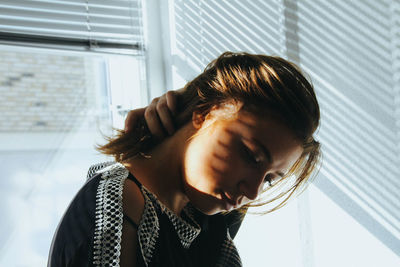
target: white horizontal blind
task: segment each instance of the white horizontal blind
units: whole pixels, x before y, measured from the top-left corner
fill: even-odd
[[[281,36],[282,27],[281,23],[282,17],[281,2],[276,0],[272,1],[257,0],[247,1],[238,0],[228,1],[200,0],[191,1],[179,0],[175,0],[173,7],[174,13],[170,15],[173,17],[174,25],[173,25],[175,36],[172,36],[172,49],[173,64],[185,79],[191,79],[201,71],[213,59],[219,56],[222,52],[229,51],[243,51],[255,53],[272,54],[278,55],[283,52],[284,40]]]
[[[400,1],[395,0],[376,1],[372,0],[364,1],[303,1],[298,1],[298,29],[299,48],[302,67],[312,76],[321,107],[321,125],[319,137],[323,147],[324,160],[320,174],[320,178],[316,180],[316,185],[336,203],[350,214],[366,229],[400,257],[400,200],[399,193],[400,187],[399,126],[399,74],[398,70],[399,46],[399,19]],[[317,257],[322,254],[323,247],[317,244],[318,232],[315,239]],[[328,266],[326,261],[315,266]],[[342,265],[336,262],[335,266]]]
[[[400,153],[400,63],[400,26],[400,0],[339,0],[335,1],[315,0],[227,0],[223,1],[211,0],[170,0],[172,32],[171,43],[171,73],[173,84],[183,85],[201,72],[208,62],[226,50],[280,55],[298,64],[312,79],[321,107],[321,127],[318,133],[318,139],[322,143],[323,163],[319,176],[314,183],[319,190],[313,190],[310,196],[309,206],[300,209],[301,226],[301,250],[303,262],[294,257],[294,252],[286,249],[284,257],[276,257],[280,251],[274,246],[282,240],[282,235],[273,240],[270,235],[282,229],[272,229],[265,241],[258,234],[259,245],[255,239],[250,241],[252,254],[251,261],[256,261],[255,252],[261,246],[260,260],[254,266],[266,260],[273,265],[274,259],[282,266],[400,266],[383,263],[383,259],[378,265],[371,261],[378,255],[369,252],[390,251],[400,260]],[[355,229],[364,231],[361,242],[347,229],[336,228],[342,218],[335,218],[327,207],[316,208],[321,203],[327,204],[321,194],[342,209],[355,220]],[[289,229],[291,221],[282,221],[283,229]],[[358,247],[361,257],[355,256],[354,243]],[[342,256],[349,250],[353,258]],[[362,260],[370,264],[353,264]],[[292,239],[287,239],[291,244],[295,241],[294,234]],[[273,244],[270,249],[265,249],[269,242]],[[323,224],[325,218],[331,224]]]
[[[139,50],[142,46],[142,23],[141,0],[2,0],[0,3],[0,34],[2,42],[9,42],[14,41],[19,42],[69,45],[93,50],[109,48]]]

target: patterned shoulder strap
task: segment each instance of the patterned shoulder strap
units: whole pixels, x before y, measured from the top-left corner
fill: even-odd
[[[121,246],[123,216],[122,203],[122,199],[123,185],[125,180],[128,176],[129,172],[121,163],[117,163],[101,168],[96,172],[101,172],[101,179],[97,188],[96,201],[96,216],[93,249],[93,265],[97,267],[114,266],[119,266],[119,261]]]
[[[99,171],[105,168],[105,167],[112,166],[110,165],[117,163],[113,161],[109,161],[107,162],[103,162],[91,165],[89,168],[87,175],[87,182],[91,178]]]
[[[96,224],[93,248],[93,265],[97,267],[114,266],[119,266],[120,246],[122,235],[123,212],[122,207],[122,196],[124,181],[128,178],[129,172],[122,164],[113,162],[106,162],[93,165],[89,168],[88,175],[88,179],[101,172],[101,177],[97,191],[96,200]],[[145,201],[145,205],[143,214],[138,226],[138,238],[145,265],[148,266],[152,259],[160,229],[156,209],[151,198],[153,196],[143,187],[141,188]]]

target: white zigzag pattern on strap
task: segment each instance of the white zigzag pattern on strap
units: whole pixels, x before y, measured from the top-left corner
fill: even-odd
[[[100,267],[111,266],[119,266],[119,261],[121,249],[122,225],[123,221],[122,200],[122,192],[125,179],[128,177],[129,172],[122,164],[117,163],[101,170],[102,176],[97,190],[96,201],[96,222],[94,237],[94,247],[93,264]]]

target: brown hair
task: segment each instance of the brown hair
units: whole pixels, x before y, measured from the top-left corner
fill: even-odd
[[[313,134],[318,127],[320,116],[318,103],[312,86],[301,72],[297,66],[279,57],[242,53],[225,52],[206,67],[203,73],[187,84],[178,99],[176,126],[180,127],[190,121],[194,111],[205,116],[210,112],[211,108],[232,100],[243,103],[242,108],[249,111],[257,113],[268,110],[279,117],[295,134],[303,144],[304,151],[301,157],[294,165],[287,176],[296,176],[295,181],[290,187],[266,202],[259,202],[256,206],[262,205],[284,198],[279,204],[269,211],[281,208],[295,192],[301,192],[309,180],[313,171],[319,163],[320,155],[320,144],[314,140]],[[124,162],[153,148],[158,143],[151,135],[145,123],[144,117],[129,134],[119,130],[116,137],[108,139],[108,143],[97,148],[104,154],[113,155],[118,162]]]

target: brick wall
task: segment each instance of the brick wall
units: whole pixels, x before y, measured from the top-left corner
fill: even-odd
[[[88,127],[95,122],[99,105],[98,88],[97,84],[96,61],[88,57],[70,55],[24,52],[0,51],[0,132],[62,132],[69,131],[75,127]]]

